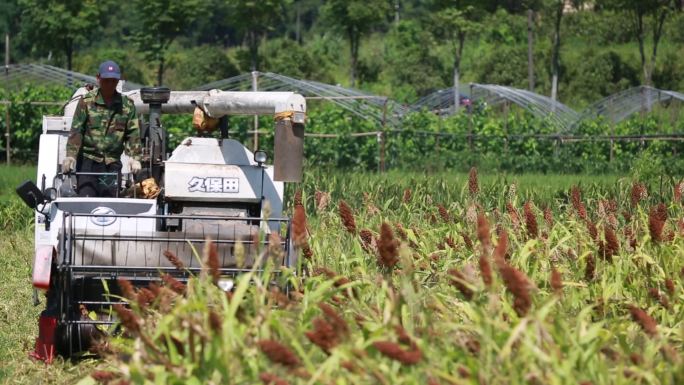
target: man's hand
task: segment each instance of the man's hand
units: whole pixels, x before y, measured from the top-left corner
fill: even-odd
[[[142,167],[141,168],[141,164],[138,160],[132,159],[131,159],[129,163],[129,167],[131,172],[134,174],[138,174],[140,171]]]
[[[62,173],[67,174],[72,172],[75,171],[76,160],[72,157],[66,157],[63,159],[62,166]]]

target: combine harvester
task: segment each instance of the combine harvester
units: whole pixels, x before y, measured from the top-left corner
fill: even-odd
[[[147,88],[125,93],[135,104],[139,114],[146,118],[141,126],[145,156],[142,173],[148,176],[137,182],[129,172],[124,158],[122,172],[116,175],[119,193],[115,198],[78,197],[75,187],[77,175],[60,173],[60,165],[66,153],[66,145],[76,104],[87,89],[81,87],[64,109],[64,116],[44,116],[36,184],[28,180],[16,190],[28,205],[35,209],[35,255],[33,271],[33,286],[46,292],[47,303],[39,321],[39,332],[33,357],[50,363],[56,353],[69,358],[89,348],[105,326],[117,323],[111,316],[111,306],[121,302],[117,279],[124,278],[140,286],[159,280],[162,272],[184,281],[201,270],[195,252],[209,238],[217,245],[221,277],[218,285],[228,291],[236,275],[255,268],[255,261],[264,261],[257,252],[268,249],[265,245],[276,240],[282,248],[282,260],[275,265],[297,268],[297,257],[293,249],[290,220],[283,217],[284,182],[300,182],[302,175],[303,145],[306,104],[303,96],[288,92],[171,91],[166,88]],[[266,166],[267,156],[263,151],[251,152],[240,143],[227,137],[227,119],[228,115],[269,115],[275,118],[274,163]],[[219,122],[221,134],[219,138],[205,136],[185,138],[171,153],[167,147],[167,136],[160,119],[162,114],[198,114],[210,121]],[[163,255],[168,249],[187,266],[187,271],[179,271]],[[244,257],[238,261],[233,253],[236,243],[243,243]]]

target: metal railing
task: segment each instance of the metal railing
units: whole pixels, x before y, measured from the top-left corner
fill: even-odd
[[[297,259],[293,253],[290,236],[291,222],[289,218],[272,218],[178,215],[77,214],[66,212],[63,216],[59,242],[58,279],[55,284],[58,306],[58,323],[62,329],[69,356],[82,349],[89,343],[83,339],[94,331],[92,327],[115,324],[117,320],[112,316],[112,306],[126,303],[122,301],[116,279],[123,278],[138,286],[160,281],[162,274],[168,274],[182,282],[199,274],[206,266],[192,262],[198,255],[192,255],[189,259],[179,256],[186,266],[181,269],[171,265],[162,254],[170,245],[193,245],[206,242],[208,238],[216,244],[218,253],[233,252],[237,242],[244,244],[244,254],[253,256],[251,263],[243,266],[233,266],[224,259],[218,268],[221,278],[232,278],[250,271],[264,273],[267,258],[272,258],[269,254],[275,245],[282,253],[273,265],[272,273],[277,276],[281,272],[280,267],[296,268]],[[88,242],[101,245],[100,253],[107,254],[107,243],[123,242],[144,245],[156,245],[156,266],[145,257],[146,265],[135,264],[88,264],[84,254]],[[200,223],[223,224],[222,229],[244,225],[250,230],[249,237],[241,237],[237,230],[231,234],[207,233],[200,237],[195,233],[181,229],[177,231],[157,230],[156,227],[171,219],[181,221],[183,225]],[[106,232],[105,226],[89,225],[91,218],[108,218],[119,222],[119,226],[139,221],[154,221],[154,232],[139,236],[134,228],[117,228],[115,232]],[[277,226],[277,243],[272,236],[266,240],[264,225],[271,229]],[[98,315],[97,319],[82,316],[83,312],[89,315],[92,310]],[[113,253],[117,252],[116,248],[109,247]]]

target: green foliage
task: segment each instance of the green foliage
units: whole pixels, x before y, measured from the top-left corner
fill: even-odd
[[[247,43],[250,56],[250,70],[256,70],[261,68],[259,62],[260,58],[258,53],[260,44],[262,39],[266,34],[275,30],[282,20],[284,12],[291,4],[291,0],[263,0],[259,1],[247,0],[232,0],[226,3],[231,22],[243,36]]]
[[[672,41],[679,44],[684,43],[684,13],[678,12],[672,16],[672,21],[666,25],[666,29],[665,36],[669,38]]]
[[[355,86],[358,65],[359,51],[361,41],[361,37],[368,33],[372,27],[380,23],[384,20],[389,9],[389,3],[384,0],[330,0],[325,2],[322,12],[325,19],[333,26],[337,28],[345,35],[349,42],[351,62],[350,65],[350,82],[352,87]]]
[[[413,384],[435,382],[509,384],[543,383],[568,384],[581,382],[626,384],[637,382],[675,385],[683,381],[682,322],[681,234],[673,232],[671,240],[658,241],[652,236],[648,209],[662,199],[666,203],[666,233],[683,213],[681,203],[647,185],[648,198],[635,205],[630,202],[631,181],[622,178],[598,182],[582,179],[484,177],[479,180],[479,192],[471,193],[466,175],[444,175],[331,173],[323,170],[308,173],[301,188],[310,236],[306,239],[313,255],[302,261],[303,275],[284,268],[277,278],[270,257],[263,268],[237,277],[233,292],[227,295],[212,283],[210,273],[191,278],[183,296],[164,288],[149,305],[131,298],[132,319],[138,327],[130,330],[130,338],[115,338],[111,345],[115,351],[98,368],[133,384],[258,383],[272,374],[292,384],[335,383]],[[601,235],[596,239],[569,200],[569,191],[572,184],[580,184],[582,206],[586,207],[588,221],[597,225]],[[338,202],[343,199],[351,206],[356,226],[371,236],[347,233],[338,214]],[[388,248],[397,249],[398,267],[383,267],[380,257]],[[608,232],[613,230],[617,245],[614,255],[603,257]],[[486,285],[480,261],[490,262],[492,283]],[[526,201],[530,202],[522,223],[516,213]],[[379,341],[393,345],[395,354],[381,351]],[[398,352],[420,352],[410,363]],[[491,252],[506,233],[507,247]],[[392,235],[378,234],[383,223],[390,225]],[[489,227],[477,226],[479,213],[489,222]],[[525,297],[530,310],[516,311]],[[288,296],[274,287],[288,285]],[[519,277],[516,286],[504,272]],[[530,236],[531,222],[540,230]],[[674,184],[666,183],[663,191],[672,191]],[[542,215],[542,207],[547,207],[552,216]],[[636,307],[647,315],[634,316]],[[550,279],[555,270],[561,279]],[[321,205],[321,195],[330,199]]]
[[[633,40],[632,31],[629,23],[625,19],[624,15],[615,12],[610,10],[603,10],[596,12],[578,12],[570,13],[565,16],[565,35],[573,38],[592,42],[597,45],[604,46],[616,45],[629,43]]]
[[[187,296],[170,295],[168,308],[158,301],[145,308],[132,304],[137,315],[144,318],[143,335],[152,337],[147,341],[116,339],[112,343],[121,354],[101,360],[56,361],[53,365],[32,362],[26,357],[38,333],[36,321],[43,306],[33,307],[30,282],[33,230],[16,224],[0,240],[0,257],[7,265],[0,273],[1,316],[9,322],[0,323],[0,382],[30,383],[73,383],[97,369],[129,377],[132,383],[257,383],[262,372],[274,373],[294,384],[320,382],[374,383],[379,376],[393,384],[425,383],[428,376],[444,380],[459,379],[466,370],[473,379],[496,383],[528,383],[531,375],[547,383],[590,381],[594,383],[630,383],[645,376],[660,384],[681,384],[682,279],[677,275],[683,264],[677,254],[684,239],[676,232],[673,240],[657,244],[650,239],[647,210],[661,200],[668,203],[667,232],[682,214],[680,202],[672,201],[673,182],[647,184],[648,198],[634,208],[630,202],[631,180],[614,176],[600,177],[557,175],[479,175],[479,193],[474,197],[468,193],[468,175],[441,171],[436,174],[396,172],[377,174],[308,169],[302,185],[313,258],[302,263],[311,272],[322,266],[351,281],[340,287],[324,275],[283,276],[292,284],[286,308],[281,297],[271,293],[269,282],[282,282],[266,272],[238,278],[239,291],[228,298],[204,277],[193,279]],[[514,301],[495,269],[492,289],[485,288],[476,270],[481,253],[474,222],[469,217],[470,206],[486,214],[491,224],[492,243],[499,241],[494,229],[500,227],[509,234],[508,262],[526,274],[534,286],[531,312],[521,318],[512,308]],[[339,199],[345,199],[352,208],[358,228],[369,229],[375,238],[381,223],[401,224],[408,236],[400,247],[400,269],[389,274],[378,266],[375,251],[364,251],[358,236],[346,233],[336,212]],[[621,251],[609,262],[597,257],[599,248],[569,203],[568,190],[579,184],[590,219],[604,226],[600,200],[615,199],[617,211],[633,213],[630,222],[614,212],[619,230],[633,230],[637,245],[632,249],[626,234],[617,231]],[[313,319],[323,317],[319,303],[328,302],[350,327],[350,337],[342,339],[329,355],[310,342],[305,333],[313,330]],[[422,359],[414,366],[401,365],[378,352],[372,342],[387,340],[398,342],[395,326],[401,324],[422,352]],[[529,199],[539,208],[548,207],[553,211],[553,225],[545,225],[540,212],[533,206],[543,238],[529,240],[523,223],[516,226],[504,207],[509,200],[517,210]],[[292,349],[312,377],[305,379],[273,362],[258,348],[257,341],[272,338]],[[659,337],[649,338],[631,318],[627,304],[639,306],[657,321]],[[448,271],[455,268],[465,273],[474,297],[469,301],[451,282]],[[665,278],[673,279],[675,290],[668,309],[648,294],[652,286],[666,296]],[[9,212],[0,207],[0,218],[15,217],[32,222],[31,212],[15,200]],[[553,266],[562,274],[562,295],[554,295],[548,280]],[[5,189],[3,176],[32,171],[13,168],[0,171],[0,192]],[[595,278],[587,277],[585,271],[590,254],[596,259]],[[340,368],[344,361],[352,361],[363,370],[353,373]],[[443,222],[435,205],[442,204],[453,220]],[[315,200],[316,192],[331,194],[327,206]],[[667,359],[667,346],[679,353],[679,359]],[[462,233],[475,241],[475,248],[467,248]],[[631,353],[637,353],[643,361],[631,362]],[[637,377],[623,380],[625,369]],[[455,242],[453,250],[445,241],[448,236]],[[408,199],[403,199],[405,189],[412,190]]]
[[[97,2],[98,17],[90,17],[87,21],[93,24],[92,32],[74,40],[74,69],[93,75],[97,63],[110,58],[121,63],[128,80],[150,85],[158,83],[159,74],[169,72],[164,83],[175,89],[197,86],[224,74],[243,73],[256,67],[259,71],[276,71],[334,84],[349,85],[350,65],[353,60],[355,86],[369,92],[380,93],[402,101],[409,101],[437,88],[446,88],[453,84],[453,68],[459,55],[461,82],[498,83],[527,88],[527,9],[536,10],[533,26],[536,92],[549,95],[550,91],[551,43],[555,18],[545,13],[549,4],[538,0],[514,1],[398,1],[327,2],[320,0],[226,1],[184,2],[179,6],[172,0],[140,2],[124,7],[110,0]],[[633,15],[621,9],[610,9],[601,1],[583,11],[565,12],[561,26],[562,40],[559,95],[565,104],[580,108],[613,90],[638,83],[643,70],[633,28]],[[47,0],[6,0],[1,6],[0,33],[9,30],[12,40],[12,62],[46,62],[60,66],[67,62],[63,44],[54,44],[53,33],[35,33],[29,11],[47,9],[45,16],[63,23],[63,7]],[[683,18],[679,10],[666,13],[663,36],[653,70],[653,85],[675,91],[684,87],[681,46]],[[643,19],[647,24],[646,53],[650,56],[652,12]],[[460,33],[466,31],[463,51],[459,53]],[[87,2],[77,6],[90,9]]]
[[[672,12],[681,7],[680,1],[675,0],[601,0],[597,2],[598,6],[624,13],[631,28],[633,38],[637,41],[643,75],[643,82],[647,85],[652,85],[652,79],[656,64],[658,48],[662,38],[665,25],[668,18]],[[653,53],[648,55],[647,50]]]
[[[173,52],[169,54],[168,62],[169,68],[166,72],[166,81],[170,84],[174,84],[176,89],[187,90],[214,81],[238,75],[240,72],[237,66],[224,50],[209,46],[199,46],[191,49]]]
[[[3,1],[0,5],[0,31],[5,31],[6,33],[10,33],[14,34],[18,28],[19,15],[21,13],[19,5],[16,0],[12,1]],[[4,47],[4,41],[2,41],[3,49]]]
[[[684,172],[684,162],[680,162],[675,154],[684,153],[684,144],[677,142],[614,142],[613,147],[613,160],[610,159],[611,147],[608,141],[587,141],[562,143],[551,137],[524,137],[531,134],[554,134],[558,130],[550,122],[536,118],[513,107],[507,112],[478,107],[472,116],[465,113],[441,119],[431,112],[412,113],[405,117],[399,129],[388,129],[385,133],[385,162],[387,168],[402,170],[433,170],[448,169],[466,171],[473,165],[489,171],[514,172],[536,172],[589,173],[624,172],[656,166],[660,161],[649,163],[645,159],[661,160],[666,173]],[[376,136],[353,136],[354,133],[378,131],[382,128],[328,102],[310,101],[306,132],[340,134],[339,138],[307,137],[305,141],[305,155],[308,166],[360,170],[378,170],[381,154],[381,144]],[[13,102],[10,112],[12,131],[13,160],[35,162],[41,130],[41,118],[44,113],[57,113],[60,108],[48,106],[30,106],[26,101],[66,100],[70,92],[61,88],[29,88],[1,96]],[[659,108],[647,115],[635,117],[616,125],[600,119],[582,121],[574,130],[574,134],[589,138],[615,133],[615,135],[635,135],[677,133],[684,129],[684,123],[679,119],[681,112],[675,108]],[[169,144],[173,149],[186,137],[195,135],[189,115],[164,115],[163,123],[169,134]],[[228,124],[231,137],[252,148],[253,135],[246,133],[253,129],[253,117],[231,117]],[[273,117],[261,116],[259,122],[261,131],[259,147],[270,152],[273,148]],[[4,119],[0,119],[0,130],[4,130]],[[467,139],[470,133],[474,136],[471,142]],[[634,161],[641,161],[638,168]],[[656,171],[645,173],[652,176]]]
[[[388,134],[387,161],[390,167],[400,169],[440,169],[444,168],[466,171],[474,164],[483,169],[517,173],[528,172],[594,173],[617,172],[630,172],[634,159],[644,150],[649,148],[649,157],[661,159],[669,165],[666,171],[675,173],[683,171],[681,162],[668,161],[672,154],[684,150],[684,146],[676,142],[649,142],[643,146],[630,142],[617,142],[613,144],[613,160],[610,159],[610,142],[603,140],[588,140],[580,142],[560,143],[552,135],[558,131],[551,123],[514,110],[501,118],[493,118],[489,112],[474,114],[471,123],[469,115],[463,114],[441,120],[430,113],[412,114],[404,120],[402,131]],[[619,124],[614,128],[616,135],[636,135],[662,133],[674,128],[671,115],[663,114],[644,118],[636,118]],[[589,139],[609,133],[614,129],[609,123],[601,120],[585,120],[574,129],[573,134]],[[439,139],[433,135],[427,135],[423,131],[443,133]],[[544,134],[552,136],[533,138],[530,134]],[[473,136],[472,144],[467,140],[471,129]]]
[[[202,2],[198,0],[136,0],[132,2],[134,19],[132,40],[148,59],[158,62],[157,79],[157,85],[163,84],[164,64],[166,52],[173,41],[184,33],[203,12]]]
[[[261,60],[261,64],[260,68],[265,72],[273,72],[296,78],[305,79],[313,79],[324,82],[333,80],[328,77],[330,61],[318,55],[314,49],[315,43],[304,46],[289,38],[277,38],[268,40],[265,44],[262,45],[260,54]],[[248,67],[243,65],[243,69]]]
[[[115,48],[108,47],[104,48],[96,48],[76,57],[74,61],[74,70],[88,75],[95,76],[101,63],[107,60],[112,60],[119,64],[122,74],[122,78],[129,81],[141,84],[152,84],[154,80],[146,78],[145,69],[147,65],[144,60],[133,52],[122,48]]]
[[[374,0],[366,1],[355,0],[351,1],[331,0],[326,2],[323,9],[324,17],[329,21],[339,28],[345,33],[355,37],[371,30],[375,24],[384,20],[386,14],[389,10],[387,2]]]
[[[307,167],[313,167],[355,169],[371,169],[377,166],[377,149],[375,137],[353,137],[349,134],[362,131],[373,131],[377,129],[371,122],[360,118],[344,110],[327,105],[323,105],[313,113],[309,115],[307,130],[314,133],[336,132],[343,136],[335,139],[321,138],[308,138],[305,143],[305,157]]]
[[[432,91],[440,88],[443,83],[440,75],[443,71],[440,58],[435,55],[436,42],[431,34],[423,29],[416,21],[402,21],[391,29],[386,38],[385,49],[386,65],[394,70],[384,70],[383,75],[387,78],[397,100],[413,100]]]
[[[27,180],[36,181],[36,168],[31,166],[10,166],[2,165],[0,168],[0,231],[4,234],[9,234],[17,231],[20,232],[28,229],[32,230],[34,217],[32,210],[21,201],[15,190],[20,184]],[[0,342],[0,350],[3,344]]]
[[[42,116],[59,113],[61,115],[60,106],[36,106],[28,103],[33,102],[44,102],[67,101],[71,94],[66,87],[26,87],[19,90],[8,91],[0,90],[0,100],[7,100],[11,102],[10,106],[0,106],[0,129],[5,134],[6,130],[5,110],[9,108],[12,156],[15,161],[24,161],[35,160],[38,152],[38,140],[42,130]],[[0,142],[3,150],[6,146],[4,134]],[[3,158],[6,153],[2,151]]]
[[[680,45],[679,47],[663,54],[659,61],[659,65],[656,69],[653,75],[653,80],[655,87],[676,90],[684,90],[684,62],[682,58],[684,54],[684,48]]]
[[[19,0],[19,6],[23,9],[22,22],[22,29],[27,34],[27,38],[33,41],[40,48],[46,51],[57,47],[64,52],[67,60],[67,69],[71,69],[72,57],[76,46],[85,42],[97,35],[102,18],[107,10],[107,3],[103,4],[95,0],[69,0],[65,1],[51,0]]]
[[[526,18],[519,15],[508,13],[503,9],[499,9],[485,20],[487,27],[483,28],[481,38],[485,41],[491,44],[502,45],[506,46],[527,44],[527,23]]]
[[[471,0],[462,0],[454,3],[449,1],[436,1],[436,11],[433,15],[430,26],[431,29],[437,38],[443,39],[455,49],[464,36],[481,31],[483,26],[480,24],[486,16],[485,10],[481,8],[477,1]]]
[[[41,306],[33,306],[34,292],[30,280],[35,252],[34,245],[34,212],[21,202],[14,192],[14,188],[25,179],[35,180],[35,167],[7,167],[3,165],[0,169],[0,230],[3,234],[0,238],[0,258],[5,266],[0,271],[0,317],[3,321],[0,325],[0,359],[3,363],[0,367],[0,383],[38,384],[53,383],[74,384],[95,368],[96,363],[92,360],[66,361],[59,358],[51,365],[36,362],[28,357],[28,352],[33,348],[38,332],[38,319],[46,301],[44,294],[37,293]]]
[[[527,48],[519,45],[502,45],[498,50],[489,52],[482,59],[474,70],[478,77],[483,84],[495,84],[506,85],[524,89],[528,86],[527,77]]]
[[[615,51],[606,51],[598,52],[594,49],[590,49],[580,54],[584,59],[577,66],[568,69],[567,74],[569,79],[576,79],[567,85],[564,92],[572,96],[577,103],[587,105],[597,101],[599,96],[607,96],[638,85],[639,81],[639,68],[631,66],[626,62]]]

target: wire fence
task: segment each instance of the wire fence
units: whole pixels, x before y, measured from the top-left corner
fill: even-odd
[[[70,88],[79,87],[85,83],[96,84],[97,80],[95,77],[74,71],[72,71],[49,65],[43,64],[13,64],[4,66],[0,79],[2,80],[2,88],[10,89],[23,87],[29,83],[51,84]],[[144,86],[136,83],[123,81],[122,84],[122,91],[128,91],[138,89]]]
[[[305,132],[305,137],[311,139],[330,139],[353,138],[375,137],[377,145],[378,170],[385,171],[386,143],[389,137],[406,136],[432,138],[438,147],[439,140],[457,140],[467,144],[470,151],[477,152],[478,143],[493,141],[498,141],[506,145],[511,142],[528,140],[532,139],[560,146],[567,144],[587,142],[610,142],[609,160],[613,158],[613,147],[615,143],[622,143],[637,142],[642,144],[655,141],[670,142],[684,142],[684,133],[642,134],[614,135],[609,134],[593,135],[585,135],[570,133],[549,133],[487,134],[468,132],[451,132],[408,129],[399,129],[387,127],[378,130],[340,134],[332,132]],[[4,155],[7,165],[11,164],[13,154],[25,153],[29,155],[34,149],[21,149],[13,148],[11,140],[12,126],[9,112],[12,102],[8,101],[0,101],[0,106],[5,106],[3,115],[5,130],[5,148]],[[265,129],[259,130],[228,131],[230,135],[246,134],[265,138],[272,137],[274,131]],[[63,108],[63,102],[35,101],[20,103],[43,108]],[[308,97],[312,99],[317,97]]]
[[[326,100],[360,117],[374,122],[379,126],[401,127],[402,119],[411,112],[429,111],[444,117],[455,113],[456,102],[470,112],[478,106],[516,105],[538,118],[545,119],[561,133],[573,132],[582,121],[598,117],[603,117],[614,123],[618,123],[637,113],[650,110],[657,104],[670,104],[674,102],[684,102],[684,94],[676,91],[662,90],[645,86],[634,87],[604,98],[579,112],[558,101],[531,91],[501,85],[479,84],[475,83],[461,85],[457,102],[452,88],[441,89],[426,95],[410,105],[400,103],[385,96],[371,94],[360,90],[303,79],[298,79],[275,73],[255,71],[197,86],[194,90],[205,90],[218,89],[228,91],[283,91],[296,92],[313,100]],[[0,87],[7,88],[21,87],[30,82],[47,83],[70,87],[75,87],[84,83],[96,83],[96,77],[43,64],[16,64],[4,67],[4,75]],[[143,85],[131,82],[122,82],[122,91],[139,90]]]
[[[472,132],[472,128],[466,133],[461,133],[409,130],[410,135],[466,141],[471,148],[475,148],[478,141],[499,140],[505,142],[532,139],[554,142],[558,145],[582,142],[611,142],[611,160],[613,156],[613,142],[636,142],[645,143],[650,141],[683,142],[684,137],[678,133],[672,134],[615,135],[614,133],[597,135],[577,135],[577,128],[583,121],[603,117],[612,124],[616,124],[639,112],[650,111],[658,103],[666,106],[684,102],[684,94],[674,91],[660,90],[645,86],[631,88],[598,101],[581,112],[576,111],[566,105],[530,91],[497,85],[469,84],[459,90],[459,106],[467,100],[466,112],[472,114],[477,108],[503,106],[507,122],[510,105],[515,105],[555,128],[554,133],[527,133],[508,135],[485,135]],[[196,90],[218,89],[228,91],[287,91],[300,93],[311,101],[321,100],[332,103],[360,118],[374,123],[378,130],[346,134],[318,132],[305,134],[308,138],[377,137],[378,168],[384,170],[386,138],[407,132],[401,122],[412,112],[427,111],[442,116],[453,115],[456,98],[452,88],[437,91],[420,99],[412,105],[403,105],[383,96],[369,94],[358,90],[313,81],[297,79],[274,73],[253,72],[197,86]],[[45,82],[74,88],[84,83],[95,83],[94,77],[47,65],[26,64],[6,66],[4,76],[0,75],[3,87],[20,87],[31,81]],[[9,112],[13,103],[42,107],[52,107],[63,106],[63,102],[45,101],[32,101],[24,102],[0,101],[0,105],[4,105],[5,141],[5,159],[9,165],[13,153],[32,150],[13,149],[11,141],[12,125]],[[248,132],[254,135],[255,145],[262,135],[271,135],[271,131],[259,130],[256,118],[254,128]],[[124,91],[138,89],[143,85],[127,82],[122,85]]]
[[[388,129],[383,131],[355,132],[343,134],[310,132],[305,132],[305,143],[311,157],[315,158],[314,163],[325,164],[335,163],[333,159],[326,159],[322,152],[334,157],[346,157],[345,152],[354,157],[366,159],[365,168],[376,168],[381,172],[394,167],[421,165],[427,166],[437,158],[443,161],[458,163],[457,159],[467,157],[469,161],[476,161],[480,157],[516,158],[524,157],[557,158],[556,162],[562,162],[560,153],[580,159],[587,157],[600,160],[606,165],[610,165],[627,157],[633,158],[649,148],[651,143],[674,154],[684,152],[684,134],[604,135],[548,134],[518,134],[510,135],[454,133],[419,130]],[[230,137],[250,136],[254,134],[254,130],[237,131],[232,129],[229,133]],[[264,142],[273,138],[273,130],[257,130]],[[535,155],[527,154],[531,142],[533,149]],[[335,151],[334,148],[344,148],[344,151]],[[411,165],[412,159],[417,160]]]

